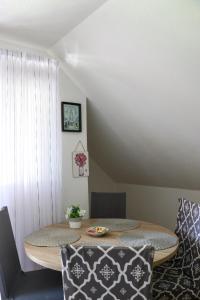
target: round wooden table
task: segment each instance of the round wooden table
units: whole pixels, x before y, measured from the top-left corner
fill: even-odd
[[[59,247],[40,247],[31,245],[27,243],[24,243],[26,253],[29,258],[36,263],[44,267],[59,271],[61,271],[61,266],[60,251]],[[82,243],[85,244],[89,244],[93,245],[95,240],[98,240],[98,245],[105,244],[119,245],[118,237],[120,236],[122,232],[111,232],[105,236],[96,238],[90,236],[86,234],[86,230],[91,224],[91,220],[84,220],[81,229],[69,229],[68,224],[62,224],[50,225],[59,228],[66,228],[66,230],[73,230],[77,233],[81,235],[81,239],[80,239],[73,245]],[[163,250],[155,251],[154,260],[154,267],[164,262],[174,256],[178,248],[178,244],[170,248]],[[137,230],[165,232],[173,236],[176,236],[173,232],[166,228],[155,224],[139,221],[139,226],[133,230],[137,231]],[[125,232],[131,232],[131,230]]]

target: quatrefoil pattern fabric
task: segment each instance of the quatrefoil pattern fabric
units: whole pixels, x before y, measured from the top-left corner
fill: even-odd
[[[177,253],[175,257],[162,265],[154,269],[153,276],[153,299],[160,300],[195,300],[200,299],[200,204],[192,202],[183,198],[179,199],[180,205],[177,217],[177,224],[175,232],[179,239],[179,245]]]
[[[120,247],[81,246],[75,247],[71,245],[69,246],[61,246],[62,268],[63,284],[65,300],[92,300],[96,299],[113,300],[120,299],[127,300],[131,299],[140,300],[151,299],[151,284],[152,272],[153,256],[154,252],[152,248],[146,246],[135,249],[131,247],[127,247],[119,248]]]

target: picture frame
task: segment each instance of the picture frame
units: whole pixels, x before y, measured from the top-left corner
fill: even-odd
[[[62,130],[64,132],[81,132],[82,130],[82,126],[81,109],[81,105],[80,103],[68,102],[61,102],[61,112]]]

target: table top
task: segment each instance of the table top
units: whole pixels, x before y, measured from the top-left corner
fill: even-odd
[[[59,247],[42,247],[34,246],[25,242],[24,244],[26,253],[29,258],[36,263],[44,267],[59,271],[61,270],[61,264],[60,251]],[[92,237],[86,234],[86,229],[95,221],[90,219],[82,221],[82,227],[79,229],[70,229],[68,224],[61,224],[49,225],[52,227],[62,228],[66,228],[66,230],[73,231],[81,235],[81,239],[74,243],[73,245],[83,244],[92,245],[95,243],[98,243],[98,245],[119,245],[118,237],[123,233],[121,232],[110,232],[106,235],[102,237]],[[178,248],[178,244],[174,246],[163,250],[155,251],[154,260],[154,266],[160,265],[162,263],[174,256]],[[166,228],[159,225],[154,224],[142,221],[138,221],[140,225],[135,229],[127,231],[125,232],[131,232],[139,230],[140,231],[153,231],[164,232],[174,236],[176,235],[173,232]]]

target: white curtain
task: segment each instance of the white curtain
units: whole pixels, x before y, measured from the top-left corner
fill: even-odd
[[[27,259],[24,250],[23,241],[25,236],[38,229],[46,225],[60,221],[62,215],[61,192],[61,153],[60,106],[58,94],[58,67],[56,61],[35,55],[1,49],[0,52],[0,206],[7,206],[9,211],[16,242],[21,263],[24,270],[29,270],[33,268],[33,264]]]

